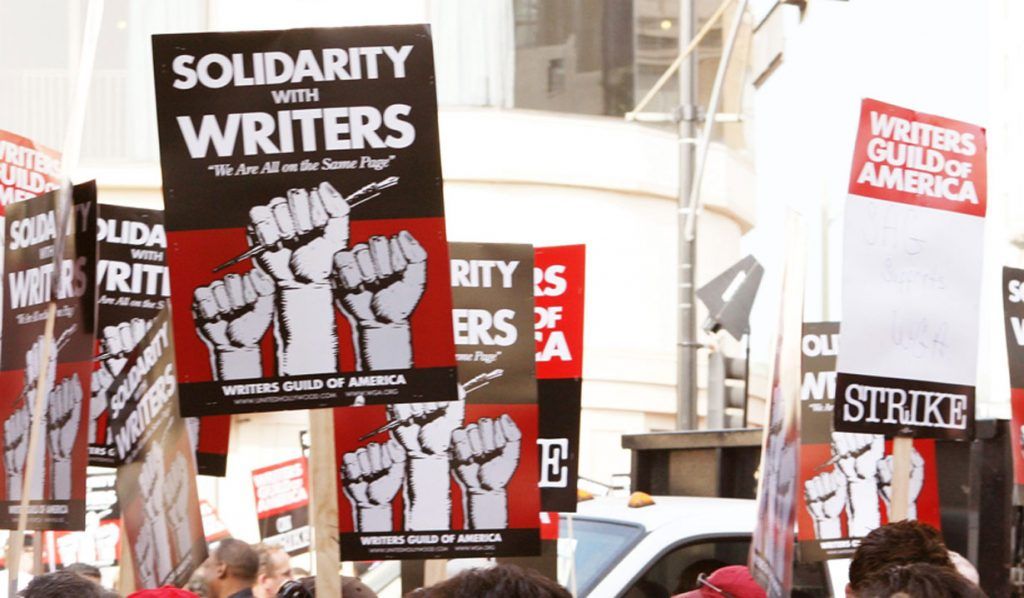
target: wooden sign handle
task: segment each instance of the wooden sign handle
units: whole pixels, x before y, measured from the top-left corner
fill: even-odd
[[[893,441],[891,495],[889,521],[894,522],[907,519],[909,504],[909,490],[911,466],[911,456],[913,448],[913,439],[909,437],[897,436]]]
[[[310,506],[313,549],[313,566],[316,579],[316,596],[341,596],[340,571],[341,560],[339,538],[337,488],[338,471],[336,467],[334,432],[334,415],[332,409],[309,410],[309,438]]]

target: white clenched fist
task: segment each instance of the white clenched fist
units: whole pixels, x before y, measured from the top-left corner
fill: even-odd
[[[274,284],[267,275],[256,269],[243,275],[229,274],[222,280],[214,281],[210,285],[196,288],[194,292],[193,310],[200,336],[218,351],[255,347],[264,336],[272,321]]]
[[[489,492],[503,490],[508,483],[517,467],[520,453],[521,432],[508,414],[503,414],[496,422],[489,418],[481,418],[478,422],[456,430],[452,434],[452,451],[454,458],[456,476],[470,492],[477,491]]]
[[[877,463],[884,457],[884,437],[880,435],[855,433],[834,432],[832,436],[833,444],[833,453],[837,458],[836,465],[850,483],[874,479],[876,475]]]
[[[838,471],[824,472],[804,482],[805,498],[808,510],[813,518],[816,530],[816,537],[820,539],[841,537],[842,533],[839,519],[845,509],[847,497],[845,477]]]
[[[44,336],[39,336],[32,346],[26,353],[25,382],[26,387],[34,389],[40,382],[40,378],[42,363],[42,350],[44,342]],[[51,344],[47,366],[44,393],[47,394],[51,391],[54,385],[56,376],[56,363],[57,349],[55,345]]]
[[[357,244],[350,250],[339,251],[334,257],[336,284],[341,305],[356,321],[360,327],[371,327],[394,324],[405,325],[423,294],[426,282],[426,267],[427,253],[415,238],[407,231],[402,231],[389,239],[382,236],[372,236],[366,244]]]
[[[83,392],[80,380],[76,372],[71,378],[65,379],[51,392],[48,403],[47,426],[47,433],[51,454],[55,460],[66,460],[70,459],[81,418],[81,404],[83,397]]]
[[[295,288],[310,284],[327,284],[332,270],[332,258],[336,252],[346,247],[349,236],[349,206],[338,190],[324,181],[316,190],[290,189],[286,198],[275,198],[266,205],[256,206],[250,210],[251,228],[255,243],[268,249],[255,258],[258,265],[282,287]]]
[[[376,443],[370,443],[364,448],[360,448],[343,456],[343,483],[346,494],[357,507],[369,508],[390,504],[400,488],[404,477],[406,455],[404,449],[393,439],[383,445]]]
[[[405,451],[410,458],[446,457],[451,443],[453,431],[462,425],[465,408],[464,401],[394,404],[387,407],[389,420],[399,420],[403,423],[391,431],[392,436]]]
[[[917,519],[916,501],[923,487],[924,481],[924,459],[915,448],[911,454],[910,482],[908,488],[908,519]],[[877,463],[877,475],[879,491],[891,515],[892,508],[891,504],[892,465],[893,455],[889,455]]]

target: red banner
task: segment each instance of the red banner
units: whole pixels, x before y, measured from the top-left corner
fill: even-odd
[[[59,152],[37,144],[26,138],[0,129],[0,217],[5,213],[6,206],[57,189],[61,166]]]

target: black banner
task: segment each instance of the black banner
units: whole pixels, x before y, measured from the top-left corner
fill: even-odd
[[[458,398],[450,317],[449,266],[445,233],[431,38],[427,25],[161,35],[153,37],[154,65],[178,362],[183,416],[421,401],[424,394],[446,401]],[[227,387],[245,383],[270,384],[301,376],[404,371],[404,382],[374,387],[373,393],[353,393],[342,387],[320,388],[315,394],[284,390],[246,402],[228,398]],[[436,384],[420,388],[420,369],[448,375]]]
[[[837,378],[836,411],[835,420],[837,428],[841,417],[844,431],[921,438],[960,440],[973,438],[974,426],[975,387],[971,386],[850,374],[839,372]]]
[[[30,511],[27,528],[39,530],[80,530],[84,528],[88,414],[95,324],[96,190],[94,181],[74,187],[65,235],[58,235],[60,223],[55,209],[59,190],[6,207],[3,301],[3,341],[0,364],[0,419],[3,423],[3,440],[5,483],[0,490],[0,528],[16,529],[23,481],[29,454],[29,433],[38,385],[44,385],[43,437],[34,456],[35,474],[29,487]],[[46,324],[55,256],[62,246],[59,286],[52,289],[57,306],[53,340],[45,379],[40,379],[44,329]]]

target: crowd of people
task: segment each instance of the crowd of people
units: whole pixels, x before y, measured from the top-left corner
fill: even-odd
[[[933,527],[913,521],[902,521],[877,528],[862,540],[851,562],[846,598],[984,598],[976,569],[964,558],[946,547],[939,532]],[[134,592],[127,598],[315,598],[315,578],[290,566],[288,554],[279,547],[264,545],[252,546],[237,539],[226,539],[219,543],[185,589],[168,587]],[[470,569],[437,584],[406,593],[406,598],[569,598],[570,594],[555,582],[535,572],[510,565]],[[35,577],[19,595],[23,598],[115,598],[119,595],[102,587],[99,569],[76,563],[58,571]],[[744,565],[731,565],[698,577],[696,588],[674,598],[767,598]],[[376,594],[358,579],[342,576],[341,580],[342,598],[376,598]]]

